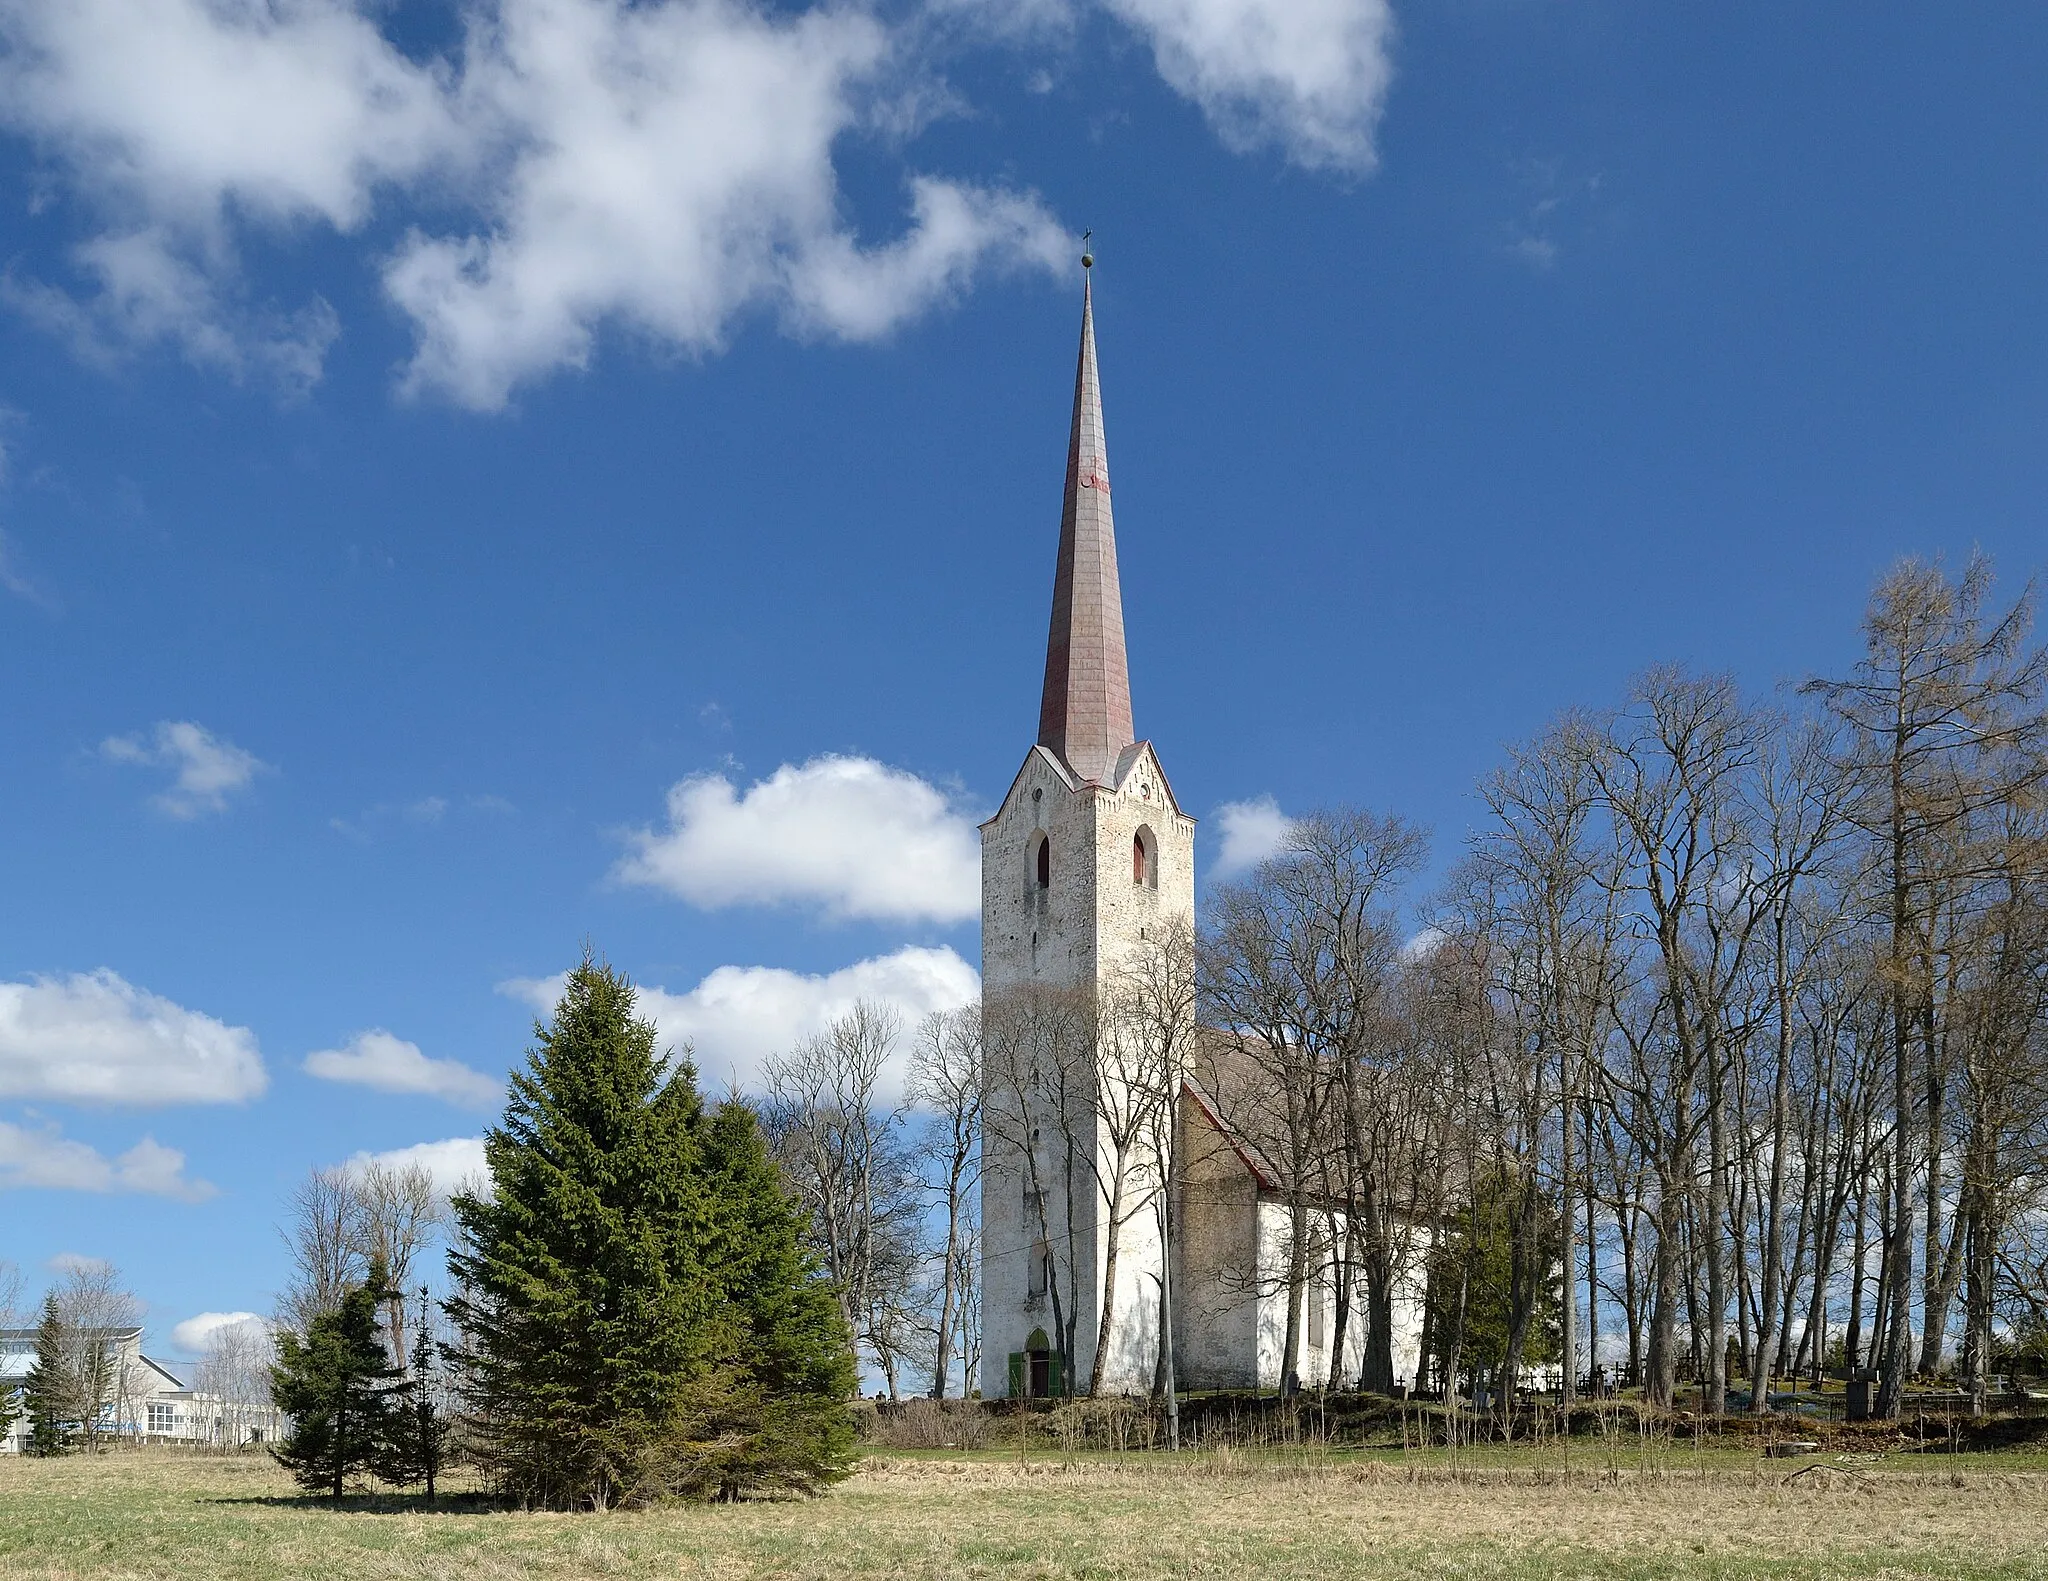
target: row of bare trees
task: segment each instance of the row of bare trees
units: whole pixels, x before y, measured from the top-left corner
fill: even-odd
[[[1397,883],[1420,865],[1421,840],[1404,824],[1343,811],[1300,820],[1280,854],[1214,898],[1202,972],[1206,1015],[1252,1075],[1233,1096],[1278,1164],[1291,1200],[1290,1314],[1319,1262],[1366,1291],[1364,1388],[1388,1384],[1383,1293],[1402,1268],[1422,1270],[1424,1382],[1514,1381],[1532,1360],[1555,1360],[1567,1390],[1617,1369],[1667,1406],[1688,1374],[1714,1410],[1738,1381],[1761,1412],[1774,1379],[1835,1366],[1876,1379],[1875,1411],[1896,1415],[1909,1378],[1955,1365],[1977,1409],[1989,1404],[1997,1353],[2048,1333],[2043,1247],[2048,1175],[2048,656],[2028,644],[2029,598],[1994,609],[1989,565],[1975,559],[1959,574],[1907,561],[1875,589],[1856,666],[1773,705],[1747,697],[1732,678],[1665,668],[1641,676],[1616,708],[1568,714],[1485,779],[1484,817],[1418,933],[1399,946]]]
[[[2048,1329],[2041,1251],[2048,1179],[2048,658],[2027,644],[2028,600],[1993,609],[1988,565],[1975,560],[1960,574],[1904,563],[1873,594],[1862,659],[1844,679],[1812,682],[1784,707],[1753,701],[1728,677],[1661,668],[1640,677],[1617,708],[1567,715],[1486,779],[1484,819],[1418,935],[1399,945],[1397,882],[1418,867],[1422,842],[1406,825],[1343,811],[1300,820],[1280,854],[1214,899],[1201,972],[1206,1012],[1244,1072],[1233,1099],[1279,1167],[1290,1208],[1288,1368],[1294,1368],[1300,1294],[1325,1265],[1366,1291],[1364,1387],[1388,1385],[1384,1293],[1404,1268],[1422,1268],[1424,1366],[1438,1386],[1555,1359],[1567,1389],[1613,1365],[1665,1405],[1690,1374],[1712,1410],[1739,1380],[1762,1411],[1773,1379],[1834,1365],[1876,1378],[1876,1411],[1896,1415],[1908,1379],[1955,1364],[1976,1407],[1989,1403],[1996,1354]]]

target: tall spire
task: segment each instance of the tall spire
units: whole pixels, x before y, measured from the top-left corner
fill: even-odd
[[[1084,272],[1084,302],[1072,424],[1038,740],[1061,757],[1082,780],[1108,781],[1122,750],[1135,741],[1092,313],[1092,294]]]

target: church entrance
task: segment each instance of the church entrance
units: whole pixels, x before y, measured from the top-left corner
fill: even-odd
[[[1053,1349],[1043,1328],[1032,1330],[1023,1350],[1008,1355],[1009,1391],[1012,1398],[1052,1398],[1061,1393],[1064,1384],[1062,1359]]]

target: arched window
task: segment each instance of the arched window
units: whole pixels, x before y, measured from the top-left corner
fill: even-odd
[[[1156,843],[1150,827],[1141,827],[1134,835],[1132,851],[1132,872],[1134,885],[1145,887],[1156,887],[1158,878],[1156,864]]]
[[[1050,874],[1050,840],[1042,837],[1038,841],[1035,856],[1035,880],[1037,888],[1044,890],[1049,888]]]

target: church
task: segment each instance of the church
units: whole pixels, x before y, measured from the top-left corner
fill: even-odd
[[[1178,803],[1157,748],[1134,729],[1088,259],[1084,258],[1084,302],[1038,734],[999,809],[981,828],[984,1114],[981,1281],[983,1398],[1151,1392],[1170,1377],[1179,1391],[1348,1387],[1359,1375],[1364,1324],[1332,1321],[1340,1305],[1362,1313],[1361,1290],[1336,1288],[1347,1264],[1327,1250],[1345,1239],[1341,1209],[1314,1201],[1311,1240],[1294,1259],[1305,1200],[1257,1143],[1255,1077],[1227,1034],[1192,1023],[1196,821]],[[1106,1055],[1111,1004],[1135,979],[1187,1021],[1153,1071]],[[1395,1367],[1414,1379],[1420,1300],[1409,1279],[1395,1304]]]

